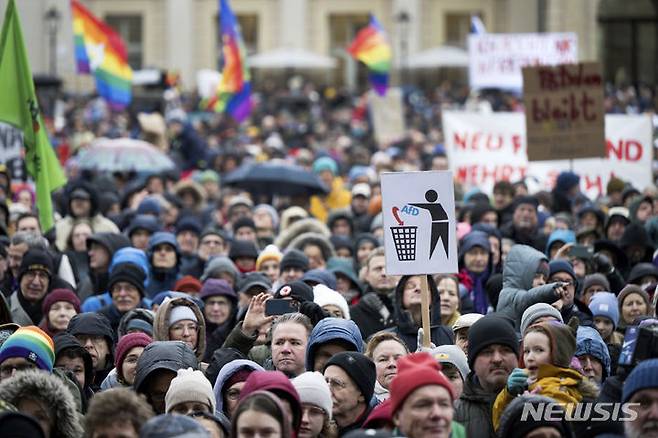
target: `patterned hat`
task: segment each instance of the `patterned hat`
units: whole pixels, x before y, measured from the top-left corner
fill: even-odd
[[[35,326],[28,326],[20,328],[6,340],[0,349],[0,364],[7,359],[21,357],[35,364],[39,369],[52,372],[55,357],[53,340],[43,331],[39,328]]]

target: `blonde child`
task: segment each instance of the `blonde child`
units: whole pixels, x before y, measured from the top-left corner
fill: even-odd
[[[560,403],[577,403],[585,399],[594,399],[597,395],[597,389],[595,385],[584,378],[582,374],[569,367],[576,349],[576,339],[574,334],[577,328],[578,320],[573,317],[568,326],[557,321],[543,322],[530,326],[525,332],[521,347],[522,354],[519,364],[525,368],[515,368],[508,378],[507,386],[498,394],[493,407],[493,424],[497,431],[502,413],[507,405],[517,396],[527,391],[531,393],[548,397]]]

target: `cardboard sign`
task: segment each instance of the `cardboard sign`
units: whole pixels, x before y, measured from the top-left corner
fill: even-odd
[[[527,136],[527,152],[529,161],[599,157],[605,157],[604,120],[604,101],[603,80],[600,63],[583,63],[552,66],[523,67],[524,93]]]
[[[427,171],[425,172],[390,172],[381,174],[382,204],[385,234],[386,266],[387,274],[400,275],[446,273],[458,273],[458,258],[456,240],[456,224],[454,202],[454,189],[452,171]]]
[[[612,175],[629,182],[641,190],[652,184],[652,169],[653,151],[651,118],[646,115],[605,115],[606,158],[527,162],[525,128],[525,116],[521,113],[499,113],[487,114],[467,112],[443,112],[443,121],[445,144],[451,169],[457,180],[467,188],[477,187],[490,194],[495,182],[504,179],[511,181],[526,180],[532,190],[551,190],[558,174],[562,171],[572,169],[581,176],[581,190],[592,199],[605,193],[607,183]]]
[[[499,88],[515,90],[521,90],[523,86],[521,69],[526,66],[569,64],[578,62],[577,49],[577,35],[572,33],[488,34],[470,34],[468,39],[469,59],[469,80],[472,88]]]
[[[389,88],[385,96],[381,96],[372,90],[368,92],[368,101],[370,112],[372,118],[376,139],[379,144],[387,144],[401,139],[406,135],[402,99],[402,91],[398,88]]]

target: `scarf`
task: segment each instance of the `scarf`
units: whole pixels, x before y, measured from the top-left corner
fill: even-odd
[[[474,305],[475,312],[485,315],[487,314],[489,307],[488,297],[486,292],[485,285],[490,275],[490,269],[488,266],[487,269],[481,273],[477,274],[471,272],[463,268],[460,272],[460,279],[466,277],[471,281],[463,282],[468,287],[469,282],[471,286],[469,289],[469,295]]]

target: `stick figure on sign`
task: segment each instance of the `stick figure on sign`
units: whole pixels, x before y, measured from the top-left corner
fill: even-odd
[[[425,194],[426,203],[416,203],[408,204],[418,208],[426,210],[430,213],[431,219],[431,229],[430,250],[429,257],[431,258],[440,238],[442,241],[446,256],[449,257],[448,246],[449,220],[446,212],[441,204],[437,202],[438,198],[438,193],[434,190],[429,189]]]

